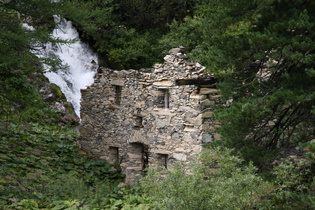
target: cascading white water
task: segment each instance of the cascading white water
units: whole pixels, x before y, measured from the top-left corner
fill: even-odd
[[[98,67],[96,64],[98,63],[97,57],[95,53],[90,49],[88,45],[80,41],[78,33],[76,29],[72,25],[71,21],[67,21],[59,16],[55,15],[54,19],[57,25],[52,34],[52,37],[57,38],[64,40],[69,40],[78,39],[78,40],[73,43],[61,44],[57,44],[47,43],[43,49],[41,56],[45,57],[58,56],[62,63],[67,68],[63,68],[56,71],[51,71],[49,66],[45,65],[46,72],[44,73],[51,83],[53,83],[60,87],[61,90],[64,94],[68,102],[72,104],[77,115],[80,117],[80,105],[81,95],[80,90],[86,88],[94,82],[94,77]]]

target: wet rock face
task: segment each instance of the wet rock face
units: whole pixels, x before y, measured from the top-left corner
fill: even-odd
[[[80,139],[82,147],[96,156],[114,163],[119,163],[126,174],[126,183],[133,183],[137,176],[141,177],[145,168],[153,164],[157,164],[170,169],[175,161],[189,161],[194,159],[196,153],[201,150],[202,144],[210,142],[219,138],[215,133],[215,123],[212,117],[213,105],[220,101],[214,83],[213,75],[206,72],[204,67],[197,63],[188,63],[182,48],[171,49],[170,55],[165,56],[165,64],[155,64],[154,69],[138,71],[134,70],[126,70],[118,71],[102,68],[98,72],[95,79],[95,83],[86,90],[82,90]]]

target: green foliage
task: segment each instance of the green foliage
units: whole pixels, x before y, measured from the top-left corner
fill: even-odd
[[[315,204],[315,197],[314,193],[315,187],[314,170],[314,163],[304,160],[293,159],[289,159],[281,163],[275,167],[272,173],[275,175],[275,187],[269,196],[274,206],[275,206],[279,209],[310,209],[314,208]]]
[[[155,31],[149,31],[142,33],[137,32],[134,28],[129,29],[125,27],[117,30],[118,35],[111,37],[111,42],[107,45],[111,50],[107,54],[107,59],[110,65],[118,69],[129,68],[133,68],[138,69],[146,67],[151,67],[154,62],[157,62],[158,58],[161,55],[158,52],[157,40],[159,39],[160,34]]]
[[[57,99],[61,99],[63,96],[63,94],[60,89],[57,85],[52,85],[51,88],[52,93],[56,96]]]
[[[152,1],[140,0],[124,1],[102,0],[64,0],[59,3],[43,0],[14,0],[0,4],[0,126],[0,209],[147,209],[153,208],[178,209],[310,209],[314,208],[314,150],[315,94],[314,78],[315,2],[310,0],[244,0]],[[40,61],[30,50],[36,50],[36,43],[50,41],[49,33],[54,26],[52,14],[60,14],[73,21],[83,39],[91,44],[100,54],[104,65],[115,69],[149,67],[161,58],[162,52],[181,45],[185,46],[192,58],[207,66],[221,81],[217,84],[222,93],[222,100],[233,99],[233,103],[226,107],[218,107],[215,116],[222,126],[218,129],[224,139],[224,144],[236,149],[233,154],[239,153],[246,161],[232,155],[230,150],[205,151],[196,162],[189,166],[180,165],[169,171],[151,169],[141,185],[147,196],[143,195],[141,189],[130,188],[118,189],[117,182],[123,177],[106,162],[79,155],[75,131],[58,126],[51,126],[57,122],[58,114],[46,109],[34,87],[38,78],[33,76],[41,72]],[[285,161],[273,169],[271,164],[280,154],[285,158],[298,146],[306,149],[308,161]],[[21,26],[21,22],[27,22],[36,27],[36,31],[27,31]],[[254,165],[262,172],[272,171],[266,175],[269,182],[258,176]],[[58,65],[58,60],[47,59],[43,62]],[[53,86],[52,91],[60,98],[61,92]]]
[[[48,28],[52,29],[55,25],[53,21],[53,16],[54,14],[58,14],[58,10],[59,10],[61,5],[57,2],[48,1],[42,0],[11,0],[13,1],[8,1],[8,3],[3,4],[4,7],[13,10],[18,13],[21,20],[26,21],[30,21],[30,16],[32,24],[36,25],[37,33],[42,30],[46,30],[46,32]],[[47,33],[41,33],[41,36],[37,37],[46,39],[49,38]]]
[[[89,1],[76,0],[72,1],[64,1],[62,12],[65,17],[73,21],[76,28],[80,31],[83,38],[89,41],[102,56],[102,64],[108,67],[116,69],[127,69],[131,68],[136,69],[150,67],[155,63],[161,60],[162,56],[162,49],[159,41],[163,34],[167,33],[168,29],[168,25],[173,19],[181,22],[186,15],[190,15],[193,7],[193,1],[177,1],[148,1],[144,0],[126,1],[99,0]]]
[[[111,197],[111,193],[119,190],[115,186],[122,177],[117,170],[111,171],[113,165],[109,164],[105,161],[99,160],[80,155],[78,152],[79,148],[76,142],[77,133],[73,130],[61,127],[53,126],[42,126],[35,124],[29,124],[22,127],[12,124],[7,128],[1,129],[0,163],[1,167],[0,180],[0,206],[24,206],[34,204],[33,200],[39,205],[47,205],[56,200],[63,200],[76,199],[82,202],[86,199],[90,200],[95,199],[97,204],[97,199],[103,199],[105,194]]]
[[[299,192],[303,192],[308,189],[308,188],[305,183],[309,183],[313,182],[313,175],[311,171],[310,164],[308,161],[304,160],[297,160],[295,161],[291,159],[292,160],[287,160],[275,167],[273,171],[273,173],[276,177],[276,182],[280,187],[280,189],[289,190],[293,190]]]
[[[193,59],[198,60],[220,79],[219,87],[224,100],[233,99],[233,103],[227,108],[217,109],[216,116],[221,123],[220,132],[228,146],[239,150],[248,161],[253,160],[256,165],[260,167],[270,161],[271,154],[278,154],[279,149],[283,150],[295,148],[299,143],[312,141],[315,134],[314,127],[315,117],[312,113],[315,101],[314,70],[314,20],[315,2],[307,0],[300,0],[292,2],[284,0],[249,1],[245,0],[237,1],[215,1],[198,1],[194,17],[189,17],[181,24],[174,22],[171,27],[171,32],[164,37],[162,44],[166,46],[177,46],[183,44],[187,46]],[[260,151],[266,151],[266,158]]]
[[[38,209],[38,205],[36,201],[34,200],[28,199],[30,200],[26,199],[24,199],[11,205],[10,206],[11,209]]]
[[[71,104],[69,103],[65,103],[64,106],[68,111],[71,115],[72,114],[74,113],[74,110]]]
[[[0,41],[1,47],[0,52],[1,56],[0,61],[0,117],[10,115],[12,111],[24,111],[30,108],[38,108],[43,105],[38,92],[34,87],[37,79],[39,79],[37,75],[42,71],[40,64],[40,59],[34,54],[37,52],[39,43],[48,41],[57,42],[49,36],[50,31],[49,30],[54,24],[52,19],[52,15],[58,7],[57,4],[49,1],[39,0],[28,0],[26,1],[8,1],[8,3],[1,3],[0,8],[0,24],[1,28],[0,35]],[[37,28],[33,31],[27,30],[22,26],[22,22],[28,22]],[[53,62],[51,59],[42,62]]]
[[[163,30],[167,30],[168,28],[167,24],[174,20],[181,21],[188,15],[192,15],[192,9],[194,5],[194,1],[188,0],[170,0],[166,1],[154,0],[149,1],[145,0],[134,0],[128,1],[118,0],[117,5],[116,13],[118,13],[118,17],[124,24],[140,30],[144,31],[148,29]]]
[[[314,139],[309,142],[301,146],[304,146],[308,152],[307,153],[307,158],[311,160],[315,161],[315,141]]]
[[[83,1],[78,0],[74,1],[65,1],[63,14],[66,18],[71,19],[78,30],[81,31],[81,35],[84,39],[89,41],[102,56],[101,61],[102,64],[108,67],[116,69],[132,68],[139,69],[145,67],[151,67],[153,63],[157,61],[160,54],[157,40],[159,39],[161,33],[156,30],[147,30],[142,31],[128,25],[121,21],[119,16],[117,13],[117,3],[111,0],[95,1]]]
[[[155,209],[153,205],[152,199],[142,195],[143,194],[140,187],[137,184],[133,186],[120,189],[118,196],[109,199],[104,202],[104,206],[101,207],[104,209],[119,209],[132,210],[130,209],[139,210],[144,210]]]
[[[266,181],[256,173],[256,168],[251,164],[245,164],[241,158],[232,155],[231,150],[215,148],[206,150],[202,153],[197,161],[188,165],[179,164],[174,168],[168,171],[160,168],[150,168],[147,175],[141,182],[145,194],[153,199],[157,207],[161,209],[298,209],[313,209],[315,202],[314,189],[315,185],[313,173],[311,169],[312,163],[308,161],[301,161],[297,162],[289,161],[284,162],[275,167],[273,171],[274,177],[272,182]]]
[[[31,37],[21,26],[16,14],[8,14],[8,12],[4,10],[0,10],[0,24],[2,29],[0,33],[0,42],[2,46],[0,50],[1,57],[0,60],[0,86],[1,90],[0,95],[0,113],[10,109],[14,105],[25,106],[28,104],[36,104],[39,98],[33,86],[28,82],[28,76],[37,69],[35,56],[28,52]]]
[[[268,184],[255,174],[256,169],[252,164],[245,166],[240,158],[230,155],[231,151],[227,150],[212,150],[203,153],[197,162],[192,163],[190,166],[178,165],[172,170],[166,171],[154,169],[150,169],[147,176],[142,180],[142,185],[146,194],[154,198],[162,209],[246,209],[255,208],[269,186]]]

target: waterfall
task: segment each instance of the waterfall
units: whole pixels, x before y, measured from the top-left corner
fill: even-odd
[[[98,67],[97,64],[98,63],[97,56],[89,47],[88,45],[80,41],[77,30],[73,27],[71,21],[67,21],[59,16],[55,15],[54,19],[57,25],[50,36],[64,40],[77,40],[72,43],[58,44],[46,43],[42,51],[40,56],[48,58],[55,56],[61,60],[62,64],[65,68],[58,69],[57,71],[52,71],[50,66],[44,65],[45,71],[44,75],[48,78],[50,82],[55,84],[60,87],[66,98],[73,106],[76,114],[80,117],[80,105],[81,95],[80,90],[86,88],[94,82],[94,77]]]

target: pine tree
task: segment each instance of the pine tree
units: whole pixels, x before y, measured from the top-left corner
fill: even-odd
[[[54,24],[52,17],[53,9],[58,7],[53,7],[51,2],[42,0],[35,0],[19,1],[13,0],[11,1],[5,1],[0,3],[0,46],[0,115],[4,114],[8,115],[11,110],[21,110],[27,107],[39,105],[40,99],[38,93],[34,87],[35,74],[42,71],[40,59],[33,54],[36,49],[35,44],[37,43],[49,41],[55,41],[50,38],[49,33],[51,28]],[[31,24],[36,27],[36,30],[28,30],[22,26],[23,22]]]
[[[314,81],[315,71],[315,47],[314,43],[315,33],[315,2],[310,0],[298,0],[294,1],[282,0],[241,0],[237,1],[231,0],[223,1],[213,0],[211,1],[199,1],[198,10],[194,18],[188,18],[184,24],[173,24],[171,34],[166,37],[165,43],[176,45],[181,43],[187,45],[194,59],[198,59],[219,77],[221,81],[218,85],[222,91],[223,99],[233,99],[233,103],[227,108],[219,109],[216,114],[217,118],[222,124],[220,131],[227,145],[238,148],[247,160],[255,160],[258,165],[266,160],[269,154],[282,149],[282,154],[289,155],[289,151],[302,143],[311,141],[315,135],[314,125],[315,85]],[[176,35],[177,40],[171,37]]]

